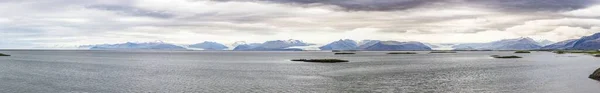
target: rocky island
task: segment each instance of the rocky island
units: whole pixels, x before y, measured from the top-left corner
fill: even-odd
[[[296,61],[307,62],[322,63],[338,63],[345,62],[349,62],[348,60],[334,59],[293,59],[290,61]]]
[[[517,51],[514,53],[532,53],[529,51]]]
[[[340,52],[338,53],[333,53],[336,55],[348,55],[355,54],[357,53],[344,52]]]
[[[455,51],[432,51],[429,53],[458,53]]]
[[[0,53],[0,56],[11,56],[11,55]]]
[[[600,80],[600,68],[598,69],[592,73],[589,77],[589,78],[597,80]]]
[[[415,52],[392,52],[390,53],[386,53],[389,54],[418,54]]]
[[[503,59],[514,58],[523,58],[519,56],[513,56],[515,55],[509,56],[503,56],[497,55],[493,55],[490,57]]]

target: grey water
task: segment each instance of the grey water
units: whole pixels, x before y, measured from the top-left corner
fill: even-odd
[[[51,51],[29,50],[5,50],[0,53],[11,54],[11,57],[0,57],[0,93],[33,93],[96,92],[114,93],[127,92],[208,92],[212,93],[235,92],[340,92],[344,93],[353,92],[479,92],[557,93],[594,93],[600,91],[600,82],[586,77],[600,66],[600,59],[588,55],[578,54],[555,54],[548,52],[534,52],[530,54],[514,54],[510,52],[461,52],[454,54],[430,54],[424,51],[414,55],[386,55],[386,52],[359,52],[355,55],[334,55],[330,52],[256,52],[212,51]],[[294,62],[288,60],[300,58],[334,58],[350,60],[352,62],[330,64]],[[518,55],[525,58],[519,59],[492,59],[488,55]]]

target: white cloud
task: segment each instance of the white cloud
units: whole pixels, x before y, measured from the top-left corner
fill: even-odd
[[[205,41],[214,41],[226,43],[231,43],[237,41],[260,42],[277,39],[299,39],[309,42],[322,44],[341,39],[371,39],[409,41],[419,41],[435,43],[476,42],[485,42],[502,39],[528,36],[539,38],[546,38],[554,41],[558,41],[591,34],[599,30],[600,19],[594,18],[576,18],[580,17],[598,17],[594,11],[598,10],[598,6],[566,12],[554,13],[543,12],[539,13],[510,13],[485,8],[446,5],[442,7],[419,7],[395,11],[344,11],[332,10],[330,6],[300,6],[284,4],[256,2],[218,2],[202,0],[100,0],[25,0],[23,1],[14,1],[0,2],[0,34],[0,48],[15,48],[64,45],[69,46],[108,43],[117,43],[131,41],[152,41],[159,40],[176,43],[187,44]],[[577,16],[571,18],[562,15]]]
[[[562,13],[562,14],[574,16],[587,17],[600,17],[600,5],[595,5],[597,6],[592,6],[587,8],[575,10]]]

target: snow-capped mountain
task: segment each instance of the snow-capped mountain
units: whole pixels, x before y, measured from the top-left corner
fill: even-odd
[[[515,39],[506,39],[498,41],[496,41],[488,43],[476,43],[460,44],[452,47],[455,49],[458,50],[527,50],[538,49],[542,47],[542,46],[538,45],[540,44],[534,40],[530,38],[517,38]]]
[[[89,47],[90,50],[188,50],[185,48],[177,45],[161,42],[163,41],[158,41],[156,42],[146,42],[138,43],[130,42],[118,44],[105,44],[95,45],[91,45],[79,46],[82,47]]]
[[[575,42],[576,41],[579,39],[570,39],[572,40],[567,40],[559,42],[549,45],[543,47],[540,49],[565,49],[572,48]]]
[[[452,50],[455,48],[451,48],[456,45],[458,44],[448,43],[423,43],[428,46],[434,50]]]
[[[321,50],[320,47],[324,45],[311,45],[307,46],[293,46],[285,49],[294,49],[307,50],[316,51],[317,50]]]
[[[315,44],[311,44],[303,42],[304,41],[289,39],[291,40],[281,40],[267,41],[261,44],[246,44],[235,46],[237,47],[233,49],[235,50],[242,51],[288,51],[292,50],[295,51],[302,50],[300,49],[291,48],[289,47],[302,46],[308,46],[313,45]]]
[[[537,43],[541,46],[545,46],[550,45],[555,43],[557,43],[552,41],[546,40],[540,40],[535,42],[539,42]]]
[[[375,43],[369,46],[370,45],[365,45],[365,49],[364,47],[363,50],[372,51],[401,51],[424,50],[432,50],[431,48],[424,44],[419,42],[407,42],[389,41],[379,41]]]
[[[248,44],[244,43],[245,44],[240,43],[239,42],[237,46],[236,44],[236,47],[232,50],[251,50],[255,48],[260,46],[262,44],[258,43],[252,43]]]
[[[558,49],[577,50],[596,50],[600,49],[600,33],[597,33],[590,36],[586,36],[579,39],[568,40],[560,42],[550,45],[544,47],[541,49]]]
[[[230,45],[234,47],[241,45],[244,45],[249,44],[245,41],[237,41],[232,44]]]
[[[223,50],[228,49],[228,47],[222,44],[215,42],[206,41],[201,43],[190,45],[187,47],[192,48],[198,48],[204,50]]]
[[[345,40],[339,40],[328,44],[324,46],[319,47],[320,50],[357,50],[358,48],[358,43],[356,41],[348,39],[343,39]]]
[[[282,49],[294,46],[308,46],[313,44],[309,44],[299,40],[295,40],[291,39],[289,40],[281,40],[267,41],[260,45],[259,47],[265,48],[268,49]]]
[[[359,43],[358,47],[359,45],[359,49],[364,49],[377,43],[381,41],[379,40],[363,40]]]

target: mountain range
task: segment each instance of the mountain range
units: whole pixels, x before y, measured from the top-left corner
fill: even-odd
[[[304,41],[289,39],[291,40],[279,40],[267,41],[263,43],[242,44],[240,44],[233,49],[235,51],[302,51],[302,49],[295,48],[291,48],[289,47],[304,46],[308,46],[313,45],[315,44],[311,44],[303,42]]]
[[[430,47],[420,42],[410,41],[412,42],[407,42],[389,41],[380,41],[370,45],[368,45],[361,50],[372,51],[418,51],[429,50],[433,50]]]
[[[188,50],[187,48],[180,46],[172,44],[161,42],[163,41],[158,41],[154,42],[145,42],[139,43],[131,42],[116,44],[110,44],[92,45],[88,45],[80,46],[80,48],[88,48],[91,50]]]
[[[356,50],[360,49],[357,47],[359,46],[358,42],[357,42],[353,40],[347,39],[343,39],[345,40],[341,40],[335,41],[324,46],[319,47],[319,49],[324,50]]]
[[[506,39],[492,42],[486,43],[475,43],[461,44],[453,46],[454,49],[457,50],[526,50],[539,49],[543,46],[534,40],[530,38],[518,38],[514,39]]]
[[[436,49],[453,50],[534,50],[539,49],[554,50],[558,49],[571,50],[595,50],[600,49],[600,32],[589,36],[582,37],[578,39],[567,40],[555,43],[547,40],[534,40],[531,38],[526,37],[511,39],[507,39],[485,43],[474,43],[452,44],[435,44],[412,41],[408,42],[391,41],[371,40],[367,40],[357,41],[349,39],[341,39],[322,46],[301,41],[302,40],[274,40],[261,43],[247,43],[241,40],[230,45],[226,45],[215,42],[207,41],[200,43],[188,45],[180,45],[162,42],[163,41],[149,42],[129,42],[117,44],[82,45],[78,47],[93,50],[223,50],[246,51],[291,51],[314,50],[354,50],[377,51],[392,51],[415,50],[432,50]]]
[[[544,49],[552,49],[571,50],[596,50],[600,49],[600,33],[597,33],[590,36],[586,36],[578,39],[567,40],[552,44],[541,48]]]
[[[322,50],[356,50],[377,51],[394,51],[413,50],[432,50],[430,47],[420,42],[406,42],[390,41],[370,40],[364,40],[359,43],[353,40],[347,39],[343,39],[345,40],[341,40],[335,41],[319,48]]]
[[[215,42],[206,41],[204,42],[191,45],[188,45],[189,48],[197,48],[203,50],[224,50],[230,48],[222,44]]]

